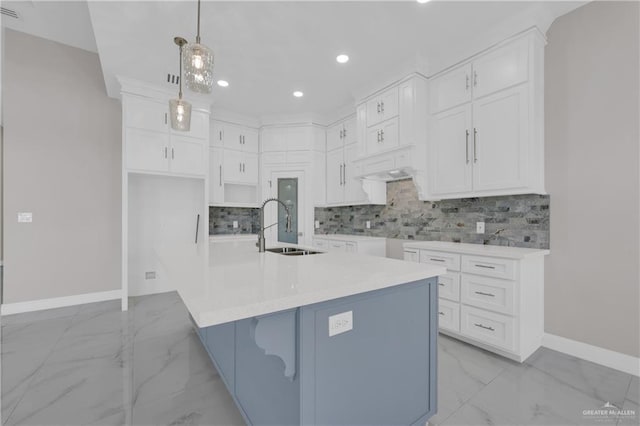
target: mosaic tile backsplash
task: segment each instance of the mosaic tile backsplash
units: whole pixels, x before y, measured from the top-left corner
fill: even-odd
[[[258,234],[259,225],[259,209],[255,208],[218,207],[217,207],[209,207],[209,235],[249,234]],[[233,229],[233,221],[238,221],[238,228]]]
[[[417,192],[411,179],[387,183],[387,206],[370,205],[322,208],[315,208],[315,220],[320,221],[320,228],[315,230],[315,234],[348,234],[416,240],[446,241],[545,249],[549,248],[549,196],[530,195],[472,198],[426,202],[418,200]],[[485,234],[476,234],[476,222],[485,221]],[[366,229],[366,220],[371,221],[371,229]]]

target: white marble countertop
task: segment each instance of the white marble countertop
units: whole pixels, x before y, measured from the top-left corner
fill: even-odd
[[[179,275],[175,280],[178,292],[198,326],[205,327],[271,313],[433,277],[446,273],[446,269],[442,267],[350,253],[326,253],[303,256],[287,256],[269,252],[259,253],[253,241],[235,241],[210,243],[208,263],[202,257],[192,256],[179,267],[171,272]]]
[[[551,251],[544,249],[535,249],[500,246],[476,244],[447,242],[437,241],[417,241],[415,242],[408,242],[403,244],[404,249],[419,249],[440,251],[464,254],[478,255],[505,258],[520,259],[530,256],[548,255]]]
[[[336,234],[314,234],[312,238],[319,238],[336,240],[341,241],[367,241],[380,240],[384,240],[387,238],[382,237],[362,236],[358,235]]]

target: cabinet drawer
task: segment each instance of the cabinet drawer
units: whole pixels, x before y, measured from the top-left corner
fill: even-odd
[[[327,240],[314,238],[313,241],[313,246],[316,247],[323,249],[327,249],[328,245],[328,244]]]
[[[442,266],[445,266],[448,270],[453,271],[459,271],[461,262],[460,255],[451,253],[441,252],[437,252],[426,250],[420,250],[420,262],[425,263]]]
[[[461,333],[466,336],[487,344],[511,351],[513,351],[515,346],[515,339],[516,321],[514,318],[499,314],[463,305],[461,307]]]
[[[439,305],[438,309],[439,319],[439,328],[456,332],[460,332],[460,305],[457,303],[449,301],[443,299],[439,299]]]
[[[516,282],[465,274],[462,276],[461,289],[461,300],[463,303],[505,314],[514,314],[515,296],[515,288]]]
[[[460,301],[460,273],[448,273],[438,277],[439,291],[439,297],[442,298],[457,302]]]
[[[465,272],[481,275],[512,280],[516,278],[516,260],[476,256],[462,255],[462,271]]]
[[[405,261],[407,261],[417,263],[419,262],[419,253],[417,250],[409,249],[405,249],[403,253],[403,257]]]
[[[346,243],[342,241],[337,241],[329,240],[328,243],[328,250],[333,251],[342,252],[346,252]]]

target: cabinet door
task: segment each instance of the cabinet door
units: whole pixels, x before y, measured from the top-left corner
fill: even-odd
[[[170,169],[172,173],[195,175],[205,175],[208,171],[206,166],[208,159],[208,154],[206,150],[205,142],[194,138],[184,137],[173,135],[171,139]]]
[[[223,164],[223,149],[217,148],[209,148],[209,204],[218,204],[224,202]]]
[[[224,151],[224,155],[223,172],[224,182],[243,183],[242,162],[243,164],[244,157],[243,153],[240,151],[225,149]]]
[[[343,139],[342,135],[343,129],[342,123],[332,126],[327,129],[327,151],[331,151],[343,147]]]
[[[373,126],[383,121],[398,115],[398,105],[399,101],[398,94],[398,88],[394,87],[367,102],[367,126]]]
[[[471,192],[472,186],[471,145],[472,141],[471,112],[471,103],[463,106],[443,112],[434,117],[428,158],[431,177],[431,193],[436,194]]]
[[[208,139],[210,123],[209,122],[209,116],[206,112],[198,111],[193,110],[191,115],[190,130],[185,132],[186,131],[175,130],[171,129],[171,133],[180,136],[187,136],[202,139]]]
[[[432,114],[460,105],[471,100],[471,65],[469,64],[450,71],[433,79],[430,84],[430,108]]]
[[[367,200],[367,194],[364,192],[361,179],[353,178],[355,169],[354,162],[357,156],[358,152],[357,144],[348,145],[344,150],[344,164],[343,174],[344,198],[346,203],[359,203]]]
[[[138,129],[130,129],[126,129],[125,167],[130,170],[150,171],[161,172],[168,172],[169,168],[169,135],[166,133],[160,133]]]
[[[327,185],[326,191],[327,197],[327,203],[340,203],[344,201],[343,171],[344,163],[344,156],[343,149],[337,149],[327,153],[326,162],[327,166],[326,171],[327,175],[326,179]]]
[[[526,87],[521,86],[510,90],[501,92],[474,102],[473,115],[474,130],[472,154],[473,160],[473,183],[474,191],[511,189],[525,186],[526,182],[525,178],[528,140],[528,104]]]
[[[224,123],[224,128],[223,136],[224,140],[224,147],[230,149],[241,150],[243,149],[242,138],[242,131],[241,127],[231,124]]]
[[[357,142],[357,125],[356,118],[354,117],[347,120],[343,122],[343,137],[344,145],[352,144]]]
[[[259,163],[258,154],[254,153],[244,153],[242,163],[242,179],[244,183],[250,184],[257,185],[259,178]]]
[[[149,130],[160,132],[165,132],[169,129],[168,122],[168,103],[162,103],[139,97],[127,96],[125,107],[125,127]]]
[[[399,133],[398,118],[396,117],[380,124],[369,129],[367,143],[367,153],[368,155],[398,147]]]
[[[473,63],[473,93],[475,99],[521,83],[527,81],[528,77],[528,45],[527,40],[520,40],[489,53],[481,57]]]
[[[259,135],[257,130],[250,128],[242,128],[243,144],[242,143],[244,152],[259,153]]]
[[[224,126],[221,122],[212,120],[210,121],[209,144],[211,146],[224,147]]]

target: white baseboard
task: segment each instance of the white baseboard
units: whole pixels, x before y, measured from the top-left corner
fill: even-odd
[[[560,336],[544,333],[542,344],[544,347],[595,363],[602,365],[640,377],[640,358],[635,357],[585,343],[569,339]]]
[[[8,315],[57,308],[65,307],[89,303],[120,299],[122,294],[122,290],[113,290],[111,291],[97,292],[70,296],[13,303],[6,303],[1,305],[0,310],[1,315]]]

